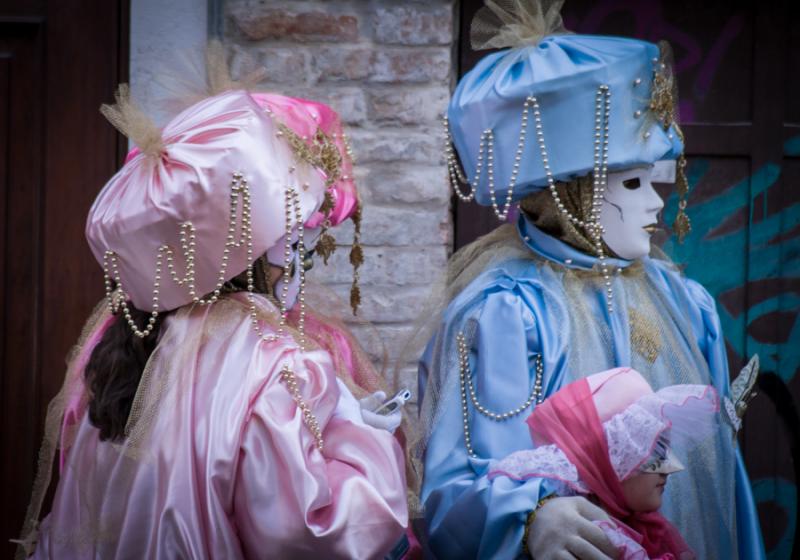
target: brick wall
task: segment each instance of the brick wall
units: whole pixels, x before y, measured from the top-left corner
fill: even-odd
[[[231,54],[234,74],[257,64],[265,67],[268,78],[261,86],[276,92],[326,101],[340,113],[350,135],[356,159],[356,176],[364,204],[362,236],[366,260],[361,273],[363,305],[359,315],[376,326],[392,362],[398,355],[419,314],[431,284],[443,270],[452,245],[450,198],[443,165],[440,119],[448,100],[453,74],[454,0],[401,1],[391,0],[335,0],[321,1],[225,0],[223,39]],[[318,263],[311,276],[347,298],[351,276],[346,249],[338,251],[327,268]],[[350,222],[333,232],[342,244],[352,239]],[[353,325],[373,356],[381,351],[368,343],[364,325]],[[404,365],[410,389],[417,388],[410,374],[416,370],[410,362]]]

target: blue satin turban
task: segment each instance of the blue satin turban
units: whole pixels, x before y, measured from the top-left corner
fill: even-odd
[[[662,71],[659,46],[630,38],[566,34],[546,37],[536,45],[506,50],[488,55],[460,80],[449,105],[448,114],[454,144],[469,179],[474,181],[481,137],[485,130],[492,130],[494,137],[494,182],[499,204],[504,202],[520,135],[522,111],[526,98],[535,95],[540,108],[542,129],[551,170],[555,180],[566,180],[588,174],[594,168],[596,95],[599,86],[607,85],[610,92],[608,170],[618,170],[679,157],[684,146],[672,125],[666,130],[650,109],[655,71]],[[534,128],[535,123],[531,108],[528,122],[526,140],[514,189],[513,201],[517,201],[548,184]],[[484,169],[477,187],[476,200],[485,206],[491,203],[484,155]]]

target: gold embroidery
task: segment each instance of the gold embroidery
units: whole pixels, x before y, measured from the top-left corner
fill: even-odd
[[[316,251],[323,259],[324,264],[327,265],[329,259],[336,249],[336,242],[334,237],[329,232],[327,228],[325,228],[320,236],[316,246]]]
[[[632,348],[650,363],[654,363],[659,356],[662,345],[661,337],[657,327],[654,322],[644,315],[633,308],[629,306],[628,310],[630,329],[630,336]]]
[[[282,123],[278,123],[279,130],[286,139],[298,160],[306,162],[322,171],[326,177],[326,185],[330,186],[340,179],[341,175],[342,156],[332,138],[319,129],[309,141],[296,134],[293,130]]]
[[[653,76],[652,91],[649,107],[655,117],[666,132],[672,126],[681,141],[685,143],[683,134],[676,120],[677,87],[672,70],[672,54],[669,46],[665,41],[659,44],[661,53]],[[688,216],[685,211],[689,186],[685,171],[686,163],[686,156],[682,153],[677,159],[676,189],[679,196],[679,209],[673,224],[673,228],[678,238],[679,243],[683,243],[685,237],[691,229],[691,224]]]

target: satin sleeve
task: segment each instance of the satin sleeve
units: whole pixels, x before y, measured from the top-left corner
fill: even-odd
[[[277,371],[272,375],[254,398],[241,441],[234,496],[234,518],[246,558],[319,558],[381,558],[402,537],[408,516],[405,488],[404,463],[400,447],[389,433],[366,426],[361,419],[357,401],[348,395],[341,395],[327,354],[322,352],[297,353],[288,356],[282,363],[290,363],[303,399],[321,426],[324,445],[320,452],[300,410]]]
[[[491,463],[521,449],[529,449],[533,446],[525,420],[532,408],[506,421],[498,422],[476,412],[474,406],[468,406],[468,420],[471,439],[476,456],[470,456],[465,445],[464,424],[459,382],[447,384],[448,402],[432,430],[425,456],[425,473],[422,493],[428,532],[428,545],[436,558],[522,558],[522,538],[529,513],[536,508],[539,499],[553,492],[544,480],[535,477],[521,482],[505,476],[488,477]],[[536,319],[533,311],[539,303],[537,292],[507,279],[487,290],[482,301],[464,322],[465,328],[474,332],[470,346],[470,366],[478,398],[482,405],[495,412],[504,412],[520,406],[532,391],[535,377],[535,359],[540,343]],[[436,368],[457,367],[455,357],[439,356],[434,363],[429,350],[420,367],[424,372],[458,378],[459,371],[436,372]],[[453,329],[442,327],[454,336]]]

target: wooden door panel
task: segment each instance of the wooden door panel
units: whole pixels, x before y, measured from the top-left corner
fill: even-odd
[[[6,540],[15,536],[28,501],[39,437],[37,431],[38,403],[38,277],[40,249],[39,236],[39,208],[43,184],[42,169],[43,124],[41,83],[44,74],[45,50],[43,19],[28,18],[24,20],[0,23],[0,47],[5,77],[0,102],[6,147],[0,156],[4,172],[1,176],[4,206],[3,228],[2,311],[2,378],[0,382],[0,405],[3,427],[0,443],[3,460],[0,468],[5,496],[5,505],[0,510],[0,522],[3,528],[1,547],[6,557],[13,549]]]
[[[4,502],[0,512],[0,557],[10,557],[15,549],[7,540],[18,537],[30,493],[47,404],[59,389],[64,376],[66,356],[80,334],[83,322],[102,294],[102,275],[87,246],[83,233],[86,214],[95,195],[114,172],[125,144],[97,112],[100,104],[111,100],[117,83],[127,80],[128,36],[128,0],[78,0],[66,3],[23,0],[0,3],[0,215],[3,219],[0,228],[0,295],[0,421],[4,422],[0,440]]]

